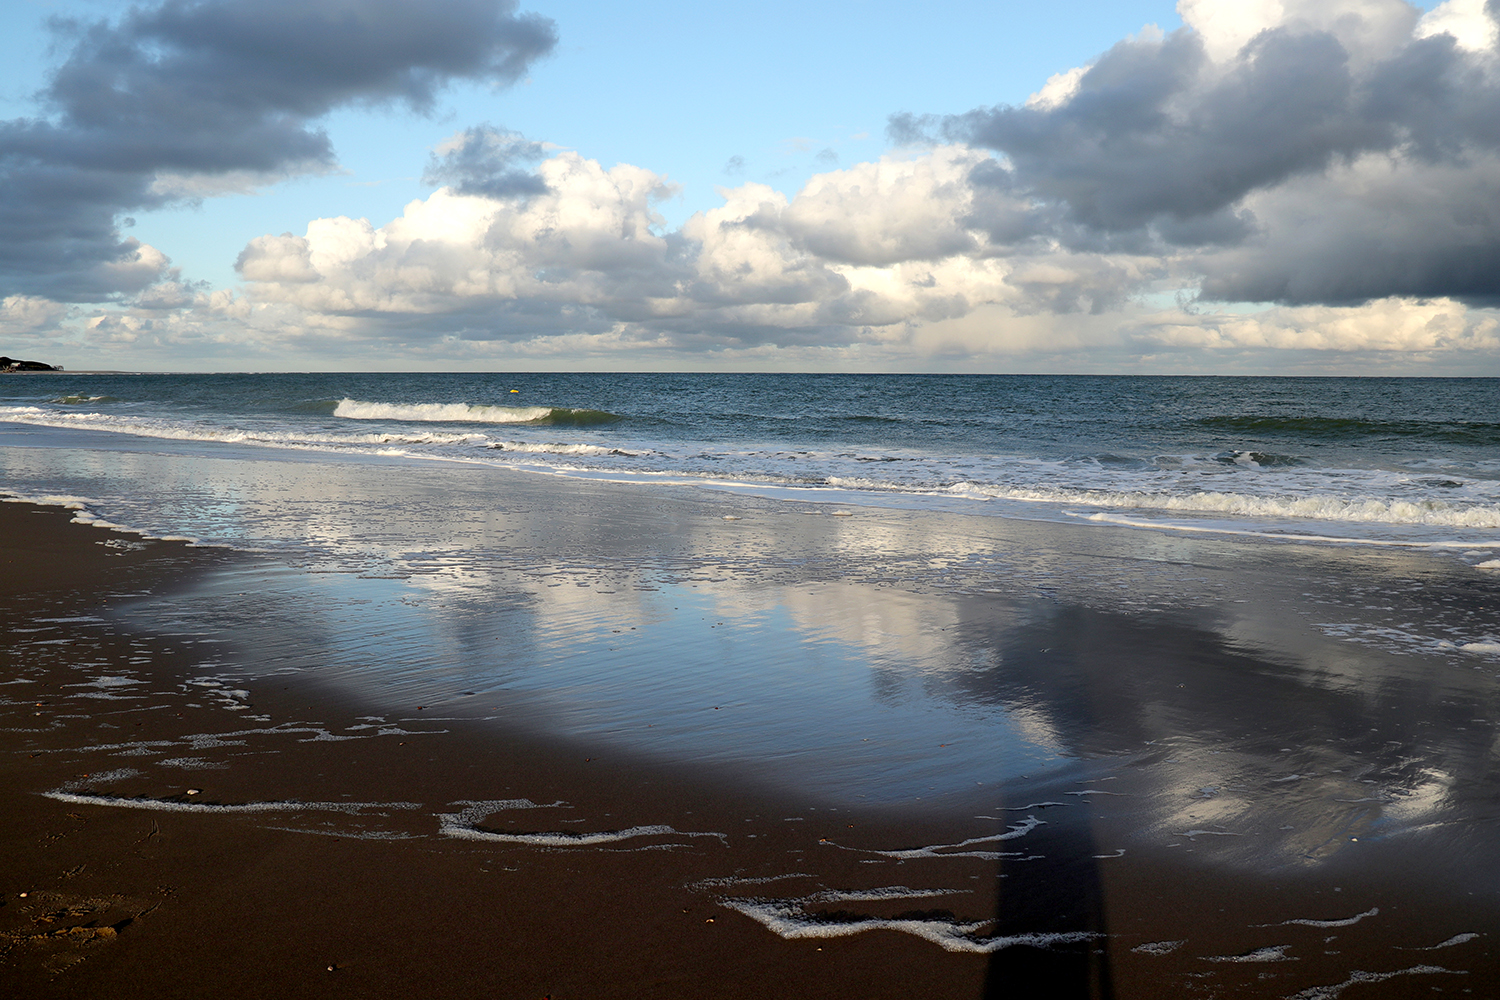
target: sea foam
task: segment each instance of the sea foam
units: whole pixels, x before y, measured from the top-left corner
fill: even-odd
[[[45,797],[72,805],[92,805],[153,811],[207,814],[233,814],[287,812],[331,812],[357,815],[365,810],[415,809],[420,808],[419,804],[403,802],[381,803],[272,801],[225,804],[192,802],[175,799],[154,799],[54,791],[41,793]]]
[[[1021,488],[962,481],[948,488],[949,493],[1030,502],[1071,504],[1122,509],[1138,509],[1272,519],[1342,521],[1471,528],[1500,528],[1500,506],[1482,503],[1461,504],[1435,500],[1415,501],[1321,495],[1291,496],[1270,496],[1214,491],[1184,493],[1053,488]]]
[[[363,401],[346,398],[338,403],[333,412],[334,416],[348,419],[429,422],[464,422],[498,424],[547,424],[588,425],[612,422],[618,419],[615,415],[597,410],[539,406],[518,407],[483,404],[451,403],[396,403]]]
[[[805,905],[825,901],[819,895],[793,900],[721,898],[718,903],[756,921],[784,939],[825,939],[851,936],[874,930],[888,930],[908,934],[933,943],[949,952],[987,954],[1018,946],[1045,948],[1094,940],[1105,936],[1094,932],[1027,933],[1001,936],[985,936],[980,933],[990,922],[913,917],[882,918],[878,917],[828,919],[808,912]],[[857,897],[868,900],[902,898],[898,895],[863,894]]]

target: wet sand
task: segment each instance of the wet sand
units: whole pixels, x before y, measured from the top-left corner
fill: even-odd
[[[531,726],[525,697],[398,705],[293,673],[243,674],[270,650],[228,649],[192,630],[145,632],[125,610],[150,593],[158,603],[214,591],[204,581],[250,558],[72,524],[63,510],[0,503],[0,798],[0,986],[11,996],[408,997],[1003,997],[1038,989],[1057,997],[1383,997],[1498,991],[1494,777],[1480,760],[1450,795],[1474,800],[1440,815],[1439,829],[1382,837],[1385,805],[1359,805],[1356,785],[1399,786],[1400,753],[1379,758],[1384,771],[1345,775],[1345,762],[1428,725],[1473,726],[1476,702],[1382,721],[1367,697],[1308,687],[1292,668],[1172,617],[1071,605],[988,637],[1011,664],[944,682],[975,686],[968,698],[1019,702],[1016,685],[1100,742],[1071,748],[1083,760],[1131,744],[1102,771],[1026,776],[937,805],[900,800],[871,805],[800,795],[722,762],[667,762],[622,750],[619,740],[551,737]],[[1293,836],[1221,806],[1272,795],[1306,794],[1294,851],[1247,847]],[[1239,771],[1220,784],[1162,790],[1181,757],[1238,753]],[[1289,734],[1304,740],[1283,768],[1243,763],[1279,753]],[[1393,668],[1380,699],[1421,694]],[[1326,737],[1322,766],[1307,767],[1310,735]],[[975,597],[966,620],[978,629],[994,609]]]
[[[6,859],[0,920],[0,981],[13,996],[413,997],[467,994],[526,997],[763,996],[834,991],[877,998],[930,989],[952,996],[979,994],[985,959],[934,963],[931,944],[892,935],[789,944],[715,902],[720,880],[767,868],[765,853],[812,848],[833,825],[804,824],[792,834],[769,804],[736,790],[700,786],[578,748],[541,745],[448,718],[431,722],[423,706],[372,730],[357,707],[332,703],[325,692],[286,684],[242,697],[193,681],[205,675],[203,653],[173,639],[134,634],[97,616],[111,603],[190,584],[196,569],[232,556],[69,524],[66,511],[0,503],[5,633],[28,628],[26,648],[5,644],[0,730],[3,776],[0,839]],[[604,835],[601,843],[557,846],[486,841],[511,832]],[[130,749],[143,744],[171,750],[176,766],[139,773]],[[471,799],[496,803],[454,819],[480,840],[440,835],[441,816],[462,813]],[[114,686],[96,682],[112,675],[140,681]],[[524,797],[553,808],[511,808]],[[760,845],[743,835],[752,825],[764,831]]]

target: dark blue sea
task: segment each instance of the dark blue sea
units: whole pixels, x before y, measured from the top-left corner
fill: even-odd
[[[1476,565],[1496,558],[1485,544],[1500,541],[1500,379],[672,374],[360,374],[59,375],[0,378],[0,422],[48,431],[48,440],[100,451],[390,464],[394,476],[415,461],[442,467],[460,483],[472,467],[501,467],[545,474],[744,492],[804,501],[933,508],[1035,519],[1089,520],[1161,530],[1295,535],[1354,544],[1396,544],[1448,548]],[[12,460],[0,468],[0,486],[23,496],[75,496],[99,516],[154,534],[181,535],[249,547],[277,544],[283,533],[233,516],[215,482],[200,482],[184,494],[178,484],[118,469],[111,482]]]

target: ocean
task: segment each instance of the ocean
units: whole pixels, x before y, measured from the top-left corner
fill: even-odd
[[[1468,553],[1500,540],[1500,379],[1009,376],[559,374],[146,374],[19,377],[0,381],[0,422],[73,433],[48,439],[110,450],[348,461],[418,460],[441,465],[457,478],[471,465],[631,483],[684,485],[804,500],[935,509],[1035,519],[1089,520],[1168,531],[1232,532],[1317,537],[1349,544],[1421,545],[1452,549],[1456,558],[1482,563],[1493,555]],[[220,515],[222,504],[153,487],[149,477],[102,493],[103,482],[10,468],[8,486],[26,495],[79,495],[99,514],[141,530],[251,547],[279,544],[279,533]]]

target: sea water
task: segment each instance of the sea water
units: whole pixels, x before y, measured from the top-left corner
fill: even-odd
[[[317,457],[322,462],[411,459],[640,483],[679,484],[793,497],[1048,519],[1087,520],[1159,530],[1235,532],[1445,548],[1476,565],[1495,560],[1500,536],[1500,379],[682,374],[342,374],[62,375],[0,379],[0,423],[90,433],[83,448],[201,454]],[[233,520],[215,519],[140,482],[132,495],[94,496],[86,485],[9,468],[3,486],[32,496],[73,490],[144,531],[194,535],[247,547],[276,542]]]

